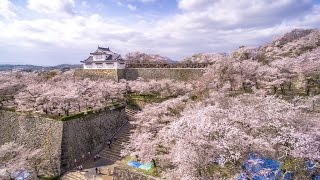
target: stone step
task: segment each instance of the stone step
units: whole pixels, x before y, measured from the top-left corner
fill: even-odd
[[[125,133],[121,134],[119,134],[119,135],[115,137],[117,138],[121,138],[122,137],[129,138],[131,135],[131,133]]]
[[[119,141],[118,142],[114,142],[111,146],[111,149],[122,148],[127,145],[129,144],[129,142],[125,142],[121,141],[122,142]]]
[[[118,142],[129,142],[130,141],[130,137],[117,137],[116,140],[115,140],[111,143],[114,144]]]
[[[62,177],[70,177],[77,178],[82,179],[80,178],[85,178],[84,175],[83,175],[79,172],[72,172],[68,173]]]
[[[109,153],[107,152],[114,153],[120,153],[120,151],[125,147],[116,147],[109,149],[102,152]]]
[[[114,144],[113,145],[112,143],[111,148],[107,147],[107,150],[118,149],[124,148],[123,147],[127,144],[123,142],[120,143],[120,142]]]
[[[68,179],[77,180],[86,180],[86,177],[78,172],[72,172],[67,174],[60,179],[65,180],[70,180]]]
[[[107,151],[103,151],[99,154],[103,154],[101,153],[105,154],[109,153],[110,154],[119,155],[121,151],[123,148],[118,148],[120,149],[116,149]]]
[[[117,135],[116,137],[127,136],[127,137],[131,136],[131,131],[129,130],[126,132],[124,132]]]
[[[131,139],[124,137],[120,137],[118,138],[114,141],[113,141],[111,145],[125,143],[126,143]]]
[[[112,161],[118,161],[122,159],[122,157],[111,156],[107,155],[101,155],[102,158]]]
[[[118,158],[107,156],[100,156],[104,158],[104,159],[108,159],[108,161],[116,162],[117,161],[121,161],[122,159],[123,158]]]
[[[120,149],[124,147],[125,145],[125,143],[121,143],[123,142],[114,144],[112,144],[110,149],[108,146],[106,149],[107,150]]]
[[[120,140],[114,141],[111,145],[111,147],[116,146],[124,146],[128,144],[129,144],[130,140],[129,142],[129,139],[125,140]]]
[[[105,157],[107,159],[113,158],[116,159],[120,159],[123,157],[121,155],[107,154],[101,154],[101,157]]]
[[[117,149],[119,150],[108,151],[104,151],[99,154],[109,154],[116,155],[120,155],[120,153],[122,149]]]
[[[130,137],[131,135],[131,133],[129,132],[125,132],[127,133],[123,133],[116,135],[118,136],[114,136],[117,138],[124,137]]]

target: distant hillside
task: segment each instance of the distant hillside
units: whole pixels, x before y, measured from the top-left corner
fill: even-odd
[[[297,57],[306,52],[309,52],[315,49],[320,46],[320,30],[305,30],[297,29],[285,34],[271,43],[261,47],[257,50],[261,53],[265,55],[265,56],[268,60],[272,60],[285,57],[290,57],[292,58]]]
[[[269,63],[275,60],[286,58],[296,58],[305,53],[310,52],[314,50],[320,46],[320,29],[296,29],[277,38],[271,42],[256,48],[252,47],[241,46],[235,51],[232,54],[228,55],[221,53],[201,53],[195,54],[182,60],[181,62],[188,63],[201,63],[214,62],[220,59],[227,58],[243,60],[250,59],[265,63]]]
[[[45,66],[27,65],[10,65],[6,64],[4,65],[0,65],[0,71],[10,71],[14,70],[21,71],[36,71],[47,70],[60,69],[58,70],[73,69],[80,68],[83,66],[76,64],[77,65],[63,64],[55,66]]]
[[[283,35],[271,42],[265,45],[255,48],[241,47],[232,54],[231,55],[232,58],[240,59],[244,60],[245,59],[252,59],[257,60],[260,62],[269,63],[273,61],[278,59],[289,58],[295,58],[307,52],[310,52],[319,47],[320,47],[320,29],[306,29],[308,30],[300,29],[296,29]]]
[[[131,52],[133,53],[128,53],[126,56],[127,63],[158,63],[162,64],[163,63],[177,63],[177,62],[170,59],[171,58],[161,56],[156,54],[148,54],[140,52]]]

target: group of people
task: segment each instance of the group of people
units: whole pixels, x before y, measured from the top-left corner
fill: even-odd
[[[97,167],[95,169],[96,175],[100,175],[101,173],[101,169]],[[95,161],[101,158],[102,157],[98,154],[93,157],[94,161]],[[112,142],[110,138],[107,142],[107,144],[110,150]],[[80,171],[84,170],[83,169],[83,166],[81,165],[80,165],[75,168]],[[111,170],[108,168],[107,167],[108,174],[111,175]],[[83,160],[85,157],[83,154],[82,156],[81,156]],[[88,156],[90,156],[90,154],[92,153],[88,152]],[[76,158],[75,161],[76,162],[77,162]]]
[[[95,169],[96,175],[98,175],[102,174],[101,171],[101,169],[97,167]],[[112,173],[110,169],[108,167],[107,170],[109,176],[113,174]]]
[[[96,166],[95,171],[97,175],[101,174],[101,169],[97,167]]]
[[[77,170],[82,171],[83,170],[83,166],[81,165],[80,165],[76,167]]]
[[[107,142],[107,144],[110,150],[112,142],[110,138]]]
[[[102,157],[98,154],[94,156],[94,161],[96,161],[96,160],[101,158]]]

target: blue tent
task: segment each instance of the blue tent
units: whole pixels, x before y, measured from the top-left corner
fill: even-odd
[[[255,154],[249,154],[248,160],[243,164],[243,166],[244,172],[241,173],[237,179],[238,180],[242,180],[246,179],[250,177],[254,180],[259,180],[274,179],[278,179],[282,174],[280,167],[280,163],[277,161],[259,156]]]

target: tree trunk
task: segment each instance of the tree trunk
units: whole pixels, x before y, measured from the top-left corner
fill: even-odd
[[[69,116],[69,109],[65,109],[64,112],[65,110],[65,115],[68,116]]]
[[[284,84],[281,84],[280,86],[281,92],[284,96],[285,93]]]
[[[312,104],[312,112],[316,111],[315,110],[315,103],[313,99]]]
[[[290,80],[288,87],[289,91],[291,91],[292,83]]]
[[[274,86],[273,87],[274,94],[276,94],[277,90],[277,88],[278,87]]]
[[[246,87],[244,82],[243,81],[242,86],[243,90],[246,91]]]

